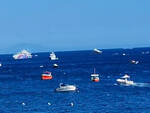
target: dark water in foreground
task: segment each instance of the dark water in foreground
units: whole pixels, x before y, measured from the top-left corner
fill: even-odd
[[[61,52],[56,52],[56,54],[59,58],[58,62],[49,60],[49,53],[36,53],[38,54],[37,58],[35,55],[32,59],[22,60],[13,60],[11,55],[1,55],[0,59],[3,65],[0,69],[0,113],[50,113],[114,113],[150,113],[150,55],[149,53],[150,49],[134,49],[130,50],[105,50],[101,55],[97,54],[92,51]],[[71,92],[61,93],[55,92],[55,90],[61,82],[71,84],[75,84],[78,88],[78,92]],[[133,80],[137,83],[136,86],[122,86],[116,85],[116,79],[124,75],[125,73],[129,74]],[[98,83],[94,83],[90,81],[90,74],[93,73],[93,69],[95,67],[98,74],[99,72],[101,81]],[[42,71],[51,71],[53,76],[53,80],[45,81],[41,80]],[[131,64],[130,61],[133,60],[138,60],[140,64]],[[53,63],[57,63],[60,68],[54,69],[52,65]],[[74,102],[74,107],[70,106],[70,102]],[[40,64],[44,66],[43,68],[40,68]],[[126,52],[125,56],[121,55]],[[48,103],[52,103],[49,107]],[[26,104],[23,107],[22,103]]]

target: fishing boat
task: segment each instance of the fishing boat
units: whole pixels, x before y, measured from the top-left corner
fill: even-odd
[[[130,80],[130,76],[126,74],[124,76],[116,80],[118,84],[125,85],[133,85],[134,83],[134,82]]]
[[[56,53],[52,52],[49,57],[50,57],[51,60],[58,60],[58,59],[55,54]]]
[[[13,58],[16,59],[25,59],[32,58],[32,54],[26,50],[22,50],[22,51],[18,53],[13,55]]]
[[[77,89],[75,85],[71,85],[62,83],[60,83],[58,88],[56,88],[56,91],[59,92],[64,92],[75,91]]]
[[[51,72],[46,71],[46,73],[45,71],[42,75],[42,80],[51,80],[52,78]]]
[[[95,73],[95,67],[94,69],[94,73],[92,74],[91,75],[91,80],[94,82],[99,82],[100,81],[99,76],[100,75]]]
[[[103,52],[95,48],[94,51],[95,52],[100,54],[101,53]]]

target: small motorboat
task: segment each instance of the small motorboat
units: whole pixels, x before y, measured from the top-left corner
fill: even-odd
[[[103,52],[95,48],[94,51],[95,52],[101,54]]]
[[[116,82],[122,85],[133,85],[134,83],[134,82],[130,80],[130,76],[126,74],[124,76],[119,79],[115,80],[118,81]]]
[[[46,73],[45,71],[42,75],[42,80],[51,80],[52,78],[51,72],[46,71]]]
[[[49,57],[50,57],[51,60],[58,60],[58,59],[55,54],[56,53],[52,52]]]
[[[56,68],[58,67],[58,64],[53,64],[53,67]]]
[[[100,75],[95,73],[95,67],[94,69],[94,74],[91,74],[91,80],[94,82],[99,82],[100,81],[99,76]]]
[[[56,91],[59,92],[64,92],[75,91],[77,89],[75,85],[71,85],[62,83],[60,83],[58,88],[56,88]]]

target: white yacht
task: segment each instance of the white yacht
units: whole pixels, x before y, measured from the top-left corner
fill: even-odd
[[[49,57],[50,57],[51,60],[58,60],[58,59],[55,54],[56,53],[52,52]]]
[[[60,83],[58,88],[56,88],[56,91],[60,92],[64,92],[75,91],[77,89],[75,85],[70,85],[62,83]]]
[[[94,50],[95,52],[100,54],[101,53],[103,52],[95,48]]]
[[[32,54],[26,50],[22,50],[22,51],[14,55],[13,56],[14,59],[25,59],[32,58]]]
[[[119,79],[115,80],[120,84],[125,85],[133,85],[134,83],[134,82],[130,80],[130,76],[126,74],[124,76]]]

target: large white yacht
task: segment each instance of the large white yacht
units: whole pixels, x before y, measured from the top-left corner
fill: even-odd
[[[32,58],[32,54],[26,50],[22,50],[22,51],[18,53],[13,55],[13,58],[16,59],[25,59]]]

